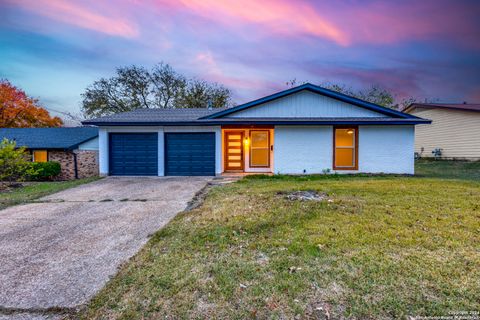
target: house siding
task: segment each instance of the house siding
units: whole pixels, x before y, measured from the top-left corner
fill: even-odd
[[[359,126],[359,172],[372,173],[409,174],[414,174],[414,138],[415,130],[413,125],[407,126]]]
[[[369,110],[308,91],[303,91],[269,102],[256,106],[256,107],[236,112],[227,116],[233,118],[238,117],[245,118],[280,117],[296,118],[315,117],[386,117],[386,115]]]
[[[322,173],[322,169],[332,169],[333,149],[333,126],[275,126],[274,131],[275,142],[274,147],[274,156],[275,162],[274,169],[274,173],[285,174],[307,174]]]
[[[327,168],[333,171],[333,126],[311,126],[307,127],[297,126],[275,126],[275,132],[274,156],[275,160],[274,172],[282,174],[309,174],[320,173]],[[337,173],[352,173],[356,172],[414,174],[414,126],[359,126],[358,162],[360,170],[350,171],[338,170]]]
[[[98,151],[99,149],[99,141],[98,137],[93,138],[79,145],[78,148],[79,150],[83,150]]]
[[[442,148],[442,158],[455,159],[480,160],[480,113],[471,111],[444,109],[431,109],[417,108],[410,112],[410,113],[416,116],[433,120],[431,125],[418,125],[415,134],[415,151],[422,157],[433,157],[432,151],[438,148]]]

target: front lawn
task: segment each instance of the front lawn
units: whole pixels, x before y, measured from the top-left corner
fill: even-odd
[[[178,216],[165,228],[155,234],[141,252],[125,265],[92,302],[81,316],[85,318],[156,319],[198,318],[215,319],[271,318],[275,319],[345,317],[360,319],[399,318],[418,315],[447,315],[451,312],[479,310],[480,274],[480,182],[404,177],[314,177],[252,176],[233,184],[213,188],[201,207]],[[287,200],[281,193],[295,190],[313,190],[327,193],[330,200],[321,202],[304,202]]]
[[[30,202],[41,197],[51,194],[73,187],[100,179],[97,177],[93,177],[89,178],[75,180],[55,182],[36,182],[28,183],[24,186],[14,189],[7,191],[0,192],[0,209],[3,209],[9,206],[21,204]]]
[[[449,179],[459,179],[480,181],[480,161],[463,161],[441,160],[422,159],[415,162],[415,171],[416,175],[424,177],[435,177]]]

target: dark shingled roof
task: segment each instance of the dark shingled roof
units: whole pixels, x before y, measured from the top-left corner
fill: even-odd
[[[262,125],[283,125],[307,124],[312,125],[316,124],[321,125],[330,125],[377,124],[408,124],[431,123],[431,121],[426,119],[414,118],[368,117],[345,117],[341,118],[335,117],[321,117],[299,118],[294,117],[254,118],[228,117],[213,119],[197,119],[190,117],[186,118],[184,113],[171,113],[168,117],[164,117],[166,110],[156,109],[149,109],[151,110],[140,112],[128,112],[128,117],[125,117],[125,113],[117,114],[113,116],[105,117],[83,122],[85,124],[90,124],[112,126],[120,126],[124,125],[131,126],[182,126],[186,125],[191,126],[226,125],[230,124],[245,125],[253,125],[257,124]]]
[[[403,112],[408,112],[414,109],[415,108],[431,108],[438,109],[436,108],[445,109],[463,110],[470,111],[475,111],[480,112],[480,104],[465,104],[467,103],[459,104],[453,104],[431,103],[413,103],[404,109]]]
[[[227,109],[225,108],[217,108],[213,109],[203,108],[180,108],[176,109],[138,109],[133,111],[120,113],[89,120],[83,121],[84,124],[92,123],[97,124],[116,122],[124,122],[128,123],[133,122],[144,122],[148,123],[157,122],[177,122],[194,121],[199,118]]]
[[[98,128],[94,127],[69,127],[67,128],[4,128],[0,129],[0,137],[16,141],[18,147],[23,146],[32,149],[75,149],[80,144],[98,136]]]

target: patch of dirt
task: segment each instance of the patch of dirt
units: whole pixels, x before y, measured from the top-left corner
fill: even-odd
[[[188,202],[187,206],[184,210],[184,212],[192,211],[193,210],[201,206],[203,203],[209,191],[214,185],[215,184],[207,183],[203,188],[196,193],[190,202]]]
[[[7,192],[9,192],[15,189],[20,188],[24,186],[24,184],[16,182],[10,183],[4,182],[0,182],[0,193]]]
[[[328,194],[324,193],[319,193],[313,190],[307,190],[305,191],[293,191],[287,192],[285,191],[279,192],[276,194],[282,196],[286,199],[292,201],[323,201],[328,199]]]
[[[200,207],[203,203],[210,189],[217,186],[221,186],[227,184],[233,183],[239,180],[244,177],[216,177],[211,181],[206,184],[203,188],[196,193],[192,199],[188,204],[184,211],[187,212]]]

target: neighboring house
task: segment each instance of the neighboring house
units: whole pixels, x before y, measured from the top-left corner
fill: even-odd
[[[78,178],[83,178],[98,175],[98,128],[92,127],[72,127],[68,128],[4,128],[0,129],[0,137],[16,141],[18,147],[25,147],[32,154],[32,161],[39,162],[53,161],[61,163],[61,173],[58,179],[63,180],[68,180]]]
[[[438,158],[453,159],[480,160],[480,104],[457,104],[415,103],[405,108],[404,112],[420,117],[432,120],[432,124],[427,126],[421,125],[416,128],[415,137],[415,152],[422,157],[432,157],[437,153]]]
[[[414,174],[414,125],[431,121],[380,106],[309,84],[305,84],[251,102],[227,109],[141,109],[85,121],[82,123],[99,126],[100,175],[213,175],[225,173],[251,173],[311,174],[324,172],[355,173],[360,172]]]

